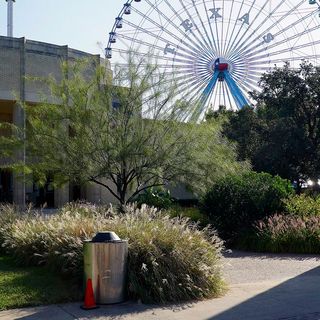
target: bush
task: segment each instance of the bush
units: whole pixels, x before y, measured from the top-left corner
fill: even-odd
[[[111,207],[105,213],[101,213],[99,209],[93,206],[85,208],[81,205],[70,205],[57,215],[46,219],[40,217],[17,220],[11,225],[10,232],[4,235],[4,246],[7,252],[24,264],[45,264],[57,271],[71,275],[80,279],[82,275],[83,257],[82,247],[84,239],[91,239],[96,232],[103,230],[111,230],[116,232],[121,238],[129,240],[128,274],[128,291],[131,298],[141,299],[145,302],[172,302],[213,297],[221,293],[223,287],[219,267],[221,242],[211,229],[198,230],[197,225],[181,218],[172,219],[155,209],[143,205],[140,209],[133,205],[125,207],[125,213],[120,215]]]
[[[171,217],[183,217],[188,218],[192,221],[198,223],[202,227],[206,227],[210,222],[208,216],[202,212],[201,211],[198,207],[182,207],[178,205],[176,205],[172,207],[168,211]]]
[[[303,194],[299,195],[297,195],[291,196],[287,199],[284,200],[285,210],[288,214],[299,216],[301,217],[316,216],[320,215],[320,197],[313,197]]]
[[[240,246],[243,249],[265,252],[280,253],[299,253],[320,254],[320,216],[309,217],[304,219],[298,216],[284,215],[275,215],[256,222],[255,224],[253,232],[242,239]]]
[[[278,176],[274,177],[266,173],[261,173],[251,172],[240,176],[232,175],[223,178],[215,183],[211,189],[205,196],[203,200],[203,206],[204,210],[212,221],[222,238],[234,243],[239,235],[251,227],[253,222],[283,210],[284,205],[282,200],[293,194],[293,189],[289,181],[283,179]]]
[[[170,194],[170,191],[163,188],[157,187],[158,188],[155,187],[148,189],[143,193],[139,194],[135,200],[138,204],[140,206],[143,204],[161,209],[168,209],[173,204],[173,200]]]

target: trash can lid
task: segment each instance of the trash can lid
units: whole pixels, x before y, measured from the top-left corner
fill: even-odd
[[[93,237],[91,242],[117,242],[121,241],[121,240],[115,232],[107,231],[101,231],[103,232],[99,232]]]

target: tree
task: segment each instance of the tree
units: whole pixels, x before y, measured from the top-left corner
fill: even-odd
[[[254,157],[258,149],[261,145],[261,135],[263,135],[265,128],[263,122],[259,119],[257,114],[252,107],[247,106],[238,111],[230,113],[227,118],[224,125],[224,129],[223,133],[231,140],[237,142],[238,148],[238,159],[242,161],[246,159],[250,159],[256,164]]]
[[[298,70],[290,69],[288,63],[282,68],[276,68],[271,72],[265,74],[260,81],[261,92],[256,92],[252,94],[257,103],[256,108],[245,108],[230,116],[224,131],[227,137],[239,143],[239,160],[250,159],[255,170],[268,172],[298,182],[310,178],[319,179],[319,159],[320,151],[319,147],[320,137],[320,69],[304,61]]]
[[[63,64],[63,77],[60,82],[53,78],[45,79],[51,91],[51,96],[38,105],[25,105],[28,123],[25,135],[25,141],[28,158],[25,168],[35,178],[42,183],[49,174],[53,175],[55,183],[59,185],[69,182],[80,184],[91,182],[104,187],[122,204],[132,200],[141,192],[149,188],[182,181],[199,193],[218,176],[226,172],[245,169],[247,165],[235,162],[234,146],[220,135],[220,125],[216,123],[207,124],[183,123],[178,121],[187,106],[184,104],[183,110],[179,110],[179,104],[172,108],[177,88],[165,73],[161,73],[158,67],[148,58],[138,59],[129,53],[127,66],[115,66],[112,80],[104,68],[98,67],[94,72],[85,64]]]

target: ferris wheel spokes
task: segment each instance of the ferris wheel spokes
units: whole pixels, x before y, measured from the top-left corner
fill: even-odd
[[[264,4],[258,12],[252,21],[249,23],[250,15],[246,16],[248,18],[243,22],[245,23],[246,21],[248,26],[247,28],[241,38],[242,39],[239,39],[237,43],[233,45],[231,45],[231,47],[230,52],[232,49],[233,48],[237,48],[237,47],[242,41],[242,40],[247,33],[250,29],[250,26],[253,26],[255,22],[263,11],[269,2],[269,0],[266,0]],[[225,52],[224,52],[225,54],[227,53]],[[246,13],[249,14],[251,13]]]
[[[158,14],[164,18],[168,24],[169,24],[176,29],[180,33],[182,38],[178,38],[178,41],[183,41],[184,45],[189,46],[195,45],[194,46],[198,48],[198,52],[203,51],[204,47],[202,42],[198,38],[192,39],[188,33],[184,33],[177,24],[176,24],[170,19],[161,12],[155,5],[151,4],[149,5],[155,10],[156,10]],[[167,29],[157,23],[156,21],[144,16],[142,13],[137,10],[141,17],[145,17],[146,21],[147,20],[155,25],[160,29],[158,30],[163,30],[163,32],[168,33],[169,36],[172,36],[172,33]],[[188,39],[189,43],[185,43],[184,38]],[[148,3],[150,3],[150,1],[146,0],[144,0]],[[174,35],[173,37],[175,38],[178,36]],[[209,50],[208,48],[208,52],[212,52]]]
[[[227,52],[229,51],[229,47],[231,42],[233,38],[233,34],[235,33],[236,27],[236,23],[233,24],[233,29],[231,33],[230,39],[226,47],[225,51]],[[242,11],[244,4],[244,0],[242,0],[240,8],[238,11],[237,18],[236,16],[236,21],[239,21],[240,15]]]
[[[261,50],[255,51],[254,50],[260,47],[267,42],[263,41],[262,41],[253,47],[249,48],[247,51],[241,52],[240,53],[244,55],[246,55],[250,52],[252,53],[248,56],[250,56],[254,54],[254,53],[258,53],[267,50],[265,49],[270,49],[289,41],[299,38],[303,35],[316,30],[320,28],[320,21],[319,19],[319,24],[309,29],[305,29],[299,33],[297,33],[290,37],[281,40],[277,42],[269,42],[272,43],[264,48],[259,49]],[[273,39],[274,39],[288,30],[295,27],[298,23],[300,23],[314,14],[314,12],[310,13],[312,14],[309,14],[297,22],[298,21],[296,21],[290,25],[284,31],[284,29],[273,35]]]
[[[201,17],[199,14],[198,10],[196,10],[200,24],[201,24],[206,36],[206,39],[203,34],[199,29],[198,26],[195,22],[192,16],[189,12],[184,3],[182,0],[179,0],[188,17],[189,21],[191,21],[190,27],[191,29],[189,30],[191,31],[193,26],[194,27],[201,37],[202,39],[213,52],[215,51],[215,49],[210,37],[209,36],[207,31],[205,27]],[[187,21],[185,20],[184,20],[183,23]],[[192,24],[192,27],[191,26]]]
[[[320,40],[318,41],[312,42],[290,48],[286,48],[281,50],[275,51],[271,53],[265,54],[258,56],[256,55],[252,57],[249,57],[248,60],[250,62],[256,59],[262,59],[268,57],[277,56],[284,53],[289,52],[299,51],[300,49],[304,49],[310,46],[318,45],[320,44]],[[301,54],[295,57],[291,57],[291,61],[293,61],[293,59],[299,60],[301,61],[306,59],[310,56]],[[273,60],[269,60],[272,62],[273,62]]]
[[[192,35],[194,38],[196,42],[197,40],[199,44],[202,44],[203,48],[207,48],[205,49],[210,50],[214,53],[215,53],[214,48],[211,47],[204,38],[197,25],[198,24],[195,25],[193,24],[190,30],[189,31],[193,30],[192,29],[192,28],[196,28],[196,29],[199,34],[199,36],[194,32],[192,32],[189,33],[185,30],[184,36]],[[187,20],[182,17],[181,16],[167,0],[164,0],[164,1],[167,5],[175,16],[177,18],[180,20],[180,26],[177,28],[182,32],[180,29],[181,24],[182,26]],[[190,16],[189,12],[187,10],[187,15]],[[193,20],[194,19],[190,20],[193,21]],[[202,41],[201,39],[202,37]]]
[[[253,23],[250,24],[250,14],[252,9],[256,2],[256,0],[254,0],[251,5],[249,9],[243,16],[238,19],[238,21],[242,21],[241,26],[238,30],[238,31],[232,41],[229,46],[230,50],[232,49],[234,45],[240,34],[240,33],[244,26],[245,24],[247,27],[247,31],[249,27],[250,29],[250,25],[252,25]],[[260,14],[262,11],[263,10],[260,10]],[[241,11],[240,9],[239,14]],[[243,38],[243,35],[242,36]],[[240,40],[241,42],[241,39]]]
[[[244,51],[247,52],[255,48],[250,46],[254,45],[258,40],[259,42],[256,46],[258,47],[262,45],[267,44],[273,41],[275,37],[273,33],[269,32],[271,31],[276,27],[285,19],[289,16],[302,5],[305,3],[305,0],[301,0],[295,7],[288,11],[277,20],[270,25],[265,29],[257,36],[247,45],[241,50],[238,50],[256,33],[254,32],[247,38],[247,39],[242,42],[241,46],[233,50],[234,51],[236,50],[237,54],[245,54]],[[261,28],[259,27],[264,25],[270,17],[267,17],[260,25],[255,31],[257,31],[257,30]],[[280,4],[275,10],[279,8],[284,2],[283,0]],[[299,24],[303,21],[299,20]]]
[[[266,15],[266,16],[259,25],[255,27],[255,28],[249,36],[242,41],[241,42],[240,44],[238,43],[232,48],[228,51],[231,52],[239,52],[240,54],[240,50],[243,46],[248,41],[254,36],[261,27],[263,27],[272,16],[284,3],[284,1],[281,1],[273,10],[269,15]],[[264,31],[260,33],[260,35],[256,37],[256,38],[253,42],[263,37],[263,35],[267,34],[267,32],[269,31],[265,30]],[[259,16],[261,14],[262,10],[262,8],[259,12]],[[301,3],[304,1],[305,0],[302,0]],[[250,25],[253,26],[253,23]],[[268,1],[270,4],[270,0]],[[250,28],[247,29],[247,30],[248,31]]]
[[[209,23],[208,22],[210,31],[212,41],[213,41],[215,49],[215,56],[217,56],[217,54],[219,51],[216,39],[214,35],[213,29],[211,23]],[[203,1],[203,5],[206,15],[207,21],[211,22],[210,21],[209,12],[209,10],[206,4],[205,0],[201,0]]]

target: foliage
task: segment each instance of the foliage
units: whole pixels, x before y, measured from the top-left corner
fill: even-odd
[[[4,236],[8,233],[12,224],[20,217],[21,217],[21,212],[18,212],[18,208],[15,207],[11,205],[4,204],[0,204],[0,253],[2,253],[2,245],[4,240]]]
[[[51,97],[43,96],[42,102],[36,105],[24,104],[27,120],[26,132],[14,135],[12,140],[27,138],[24,142],[28,154],[26,166],[20,163],[8,163],[6,167],[23,170],[27,177],[36,180],[43,185],[49,175],[54,176],[54,183],[59,186],[68,182],[76,184],[94,183],[105,188],[122,204],[132,201],[138,194],[149,188],[173,183],[186,182],[197,192],[201,192],[217,177],[227,172],[240,170],[247,164],[236,163],[235,147],[220,135],[221,125],[217,123],[204,124],[184,123],[180,121],[182,112],[178,104],[173,103],[177,89],[166,73],[161,73],[150,57],[141,58],[129,53],[127,66],[119,65],[114,67],[112,81],[109,73],[103,66],[97,67],[93,63],[89,64],[81,62],[62,64],[62,81],[51,77],[44,79],[31,79],[35,81],[44,81],[50,89]],[[2,146],[8,145],[7,139]],[[10,150],[16,145],[11,143]]]
[[[296,195],[292,196],[287,199],[284,199],[285,211],[289,214],[298,216],[302,217],[315,216],[320,216],[320,198],[319,196],[315,197],[312,197],[305,194],[300,194],[302,195]]]
[[[158,188],[153,187],[144,191],[144,192],[139,194],[137,198],[135,200],[140,207],[143,204],[161,209],[168,209],[173,204],[173,200],[170,194],[170,191],[163,188],[158,187]]]
[[[184,207],[177,205],[175,205],[170,208],[169,213],[171,217],[183,217],[188,218],[192,221],[198,223],[199,223],[200,227],[206,227],[209,223],[210,225],[210,221],[207,215],[200,210],[200,208],[196,207]]]
[[[203,200],[203,206],[204,210],[208,215],[217,229],[221,237],[226,240],[235,241],[239,234],[247,230],[254,221],[273,214],[277,212],[281,212],[283,208],[283,204],[282,200],[292,194],[293,190],[289,182],[280,178],[279,176],[274,177],[266,173],[261,173],[252,172],[242,175],[231,175],[224,178],[215,183],[205,196]]]
[[[240,247],[243,249],[266,252],[282,253],[307,253],[320,254],[320,243],[319,239],[320,233],[320,216],[312,216],[305,218],[289,215],[275,215],[260,221],[255,224],[254,230],[251,234],[247,234],[240,243]]]
[[[257,112],[252,107],[246,106],[238,111],[234,112],[228,114],[228,121],[224,122],[223,134],[231,140],[237,142],[237,146],[238,158],[244,160],[249,158],[252,163],[254,171],[263,168],[259,161],[263,161],[264,160],[259,158],[258,150],[261,146],[261,140],[263,139],[266,128],[263,122],[259,118]],[[219,112],[219,118],[221,116]],[[261,165],[261,167],[257,166]]]
[[[238,162],[236,161],[237,155],[236,150],[236,146],[227,139],[221,135],[221,128],[223,121],[217,120],[211,120],[200,125],[198,124],[188,124],[196,131],[193,131],[193,137],[197,141],[193,144],[189,143],[186,147],[190,150],[190,158],[193,161],[187,161],[189,175],[184,175],[179,181],[199,197],[203,196],[212,185],[216,181],[229,174],[239,174],[247,172],[250,168],[250,164],[246,161]]]
[[[86,213],[82,206],[73,205],[63,209],[59,214],[45,219],[35,218],[18,220],[13,223],[9,233],[5,234],[4,246],[8,253],[25,265],[43,264],[63,273],[81,278],[83,261],[82,244],[84,239],[90,239],[99,230],[111,230],[116,232],[121,238],[129,240],[128,274],[128,290],[130,297],[139,298],[146,302],[156,302],[179,301],[212,297],[221,293],[222,287],[222,282],[219,269],[221,242],[211,229],[198,230],[197,225],[180,218],[173,219],[154,208],[150,208],[144,205],[139,209],[133,205],[124,207],[124,214],[119,215],[111,206],[107,212],[102,213],[93,206],[89,206]]]
[[[238,143],[239,160],[250,159],[253,169],[260,172],[264,171],[294,181],[298,182],[298,192],[302,182],[310,178],[317,181],[319,177],[320,137],[320,68],[304,62],[299,69],[290,69],[288,64],[281,68],[276,68],[262,77],[260,82],[261,92],[254,92],[253,96],[257,103],[256,108],[245,108],[233,114],[229,114],[229,122],[225,122],[224,133],[227,137]]]
[[[6,309],[47,304],[60,303],[65,303],[71,301],[79,301],[81,298],[81,289],[74,283],[67,278],[63,278],[59,275],[53,273],[46,268],[40,267],[28,267],[24,266],[18,267],[10,257],[0,257],[0,310],[6,310]]]

